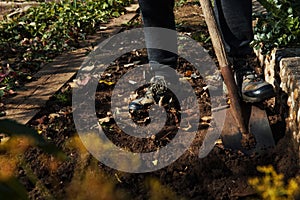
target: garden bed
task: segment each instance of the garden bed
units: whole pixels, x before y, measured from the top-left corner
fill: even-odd
[[[218,142],[205,158],[199,158],[198,153],[208,127],[207,123],[203,121],[191,146],[180,158],[170,165],[156,171],[147,173],[126,173],[108,167],[98,161],[88,153],[79,138],[74,124],[72,112],[72,80],[64,85],[29,122],[27,125],[33,128],[49,142],[55,145],[67,156],[67,160],[60,160],[53,156],[47,154],[39,148],[33,146],[23,152],[16,152],[23,154],[18,164],[14,166],[14,174],[28,193],[30,199],[148,199],[250,199],[260,198],[257,192],[249,183],[250,178],[266,175],[257,170],[257,166],[273,166],[278,173],[284,174],[284,181],[299,175],[299,161],[295,154],[299,152],[291,142],[290,138],[285,136],[285,111],[272,100],[268,101],[266,107],[276,142],[276,146],[259,155],[245,155],[241,152],[225,149],[222,143]],[[179,31],[183,34],[187,34],[198,40],[209,52],[214,59],[214,57],[207,30],[199,4],[195,3],[186,3],[177,7],[175,12]],[[173,137],[173,133],[168,128],[162,135],[167,136],[143,145],[138,141],[128,140],[128,136],[115,132],[114,121],[109,121],[104,125],[109,128],[108,135],[117,145],[130,147],[132,151],[146,151],[152,148],[162,147]],[[98,85],[100,89],[96,94],[96,107],[99,118],[104,118],[109,110],[109,99],[114,86],[105,81]],[[118,59],[119,66],[112,66],[111,76],[109,81],[116,82],[120,75],[131,69],[119,67],[129,61],[147,62],[145,50],[139,50],[128,54]],[[211,114],[209,108],[209,94],[203,89],[205,85],[199,76],[192,84],[200,98],[199,102],[202,116],[207,116]],[[28,146],[20,139],[16,146]],[[138,24],[142,21],[139,16],[133,24]],[[8,167],[11,162],[1,164]],[[184,73],[184,69],[180,67],[179,72]],[[188,65],[183,59],[182,64]],[[14,157],[14,154],[4,154]]]

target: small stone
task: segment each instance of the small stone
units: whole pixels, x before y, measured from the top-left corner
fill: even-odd
[[[6,116],[6,112],[5,111],[1,111],[0,113],[0,117],[2,117]]]

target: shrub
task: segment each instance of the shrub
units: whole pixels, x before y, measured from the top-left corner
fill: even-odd
[[[266,9],[268,13],[262,13],[255,16],[259,19],[254,29],[255,35],[253,45],[256,49],[261,49],[263,53],[267,53],[274,48],[290,47],[299,46],[300,44],[300,2],[296,0],[258,0]]]
[[[264,177],[259,177],[251,178],[249,179],[249,183],[258,193],[262,198],[263,199],[269,200],[286,199],[286,200],[291,199],[295,199],[296,195],[299,195],[300,185],[299,186],[300,181],[300,177],[290,179],[287,184],[284,181],[284,175],[282,174],[278,174],[274,169],[272,166],[258,166],[257,169],[259,172],[264,173]]]

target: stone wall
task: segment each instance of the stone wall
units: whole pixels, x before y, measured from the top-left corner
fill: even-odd
[[[290,137],[291,141],[299,151],[299,159],[300,157],[300,48],[288,48],[286,49],[275,49],[269,56],[263,56],[258,50],[256,53],[264,70],[265,79],[275,87],[277,92],[276,102],[282,109],[285,113],[286,126],[286,137]]]

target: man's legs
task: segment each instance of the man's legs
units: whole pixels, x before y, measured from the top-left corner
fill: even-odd
[[[150,85],[147,90],[145,96],[133,101],[129,104],[129,112],[134,115],[149,105],[156,103],[166,93],[168,85],[166,79],[172,81],[176,74],[175,70],[177,66],[177,34],[175,30],[175,22],[173,10],[174,6],[174,0],[139,0],[139,4],[145,29],[144,30],[147,50],[150,68],[154,75],[150,81]],[[152,47],[158,47],[156,48],[150,48]]]
[[[252,53],[252,49],[249,45],[253,39],[252,18],[252,0],[215,0],[215,11],[218,22],[224,39],[227,46],[228,55],[234,57],[240,57],[248,55]]]
[[[268,83],[256,75],[252,65],[251,67],[247,61],[253,57],[253,50],[250,46],[250,43],[253,39],[252,16],[252,0],[215,0],[215,11],[218,23],[224,40],[226,44],[226,49],[228,54],[233,60],[233,70],[234,68],[236,82],[239,89],[240,94],[244,101],[253,103],[263,101],[275,95],[274,89],[271,84]]]
[[[160,29],[145,29],[146,47],[152,46],[156,46],[160,49],[155,49],[147,48],[148,53],[148,57],[150,65],[156,75],[168,76],[168,74],[164,73],[164,68],[169,67],[176,68],[177,62],[177,54],[173,52],[177,52],[177,35],[175,29],[175,22],[173,10],[174,6],[174,0],[139,0],[139,3],[141,11],[144,27],[151,27],[164,28],[174,30],[170,32],[160,31]],[[173,51],[171,52],[167,51],[164,49],[169,49]]]

